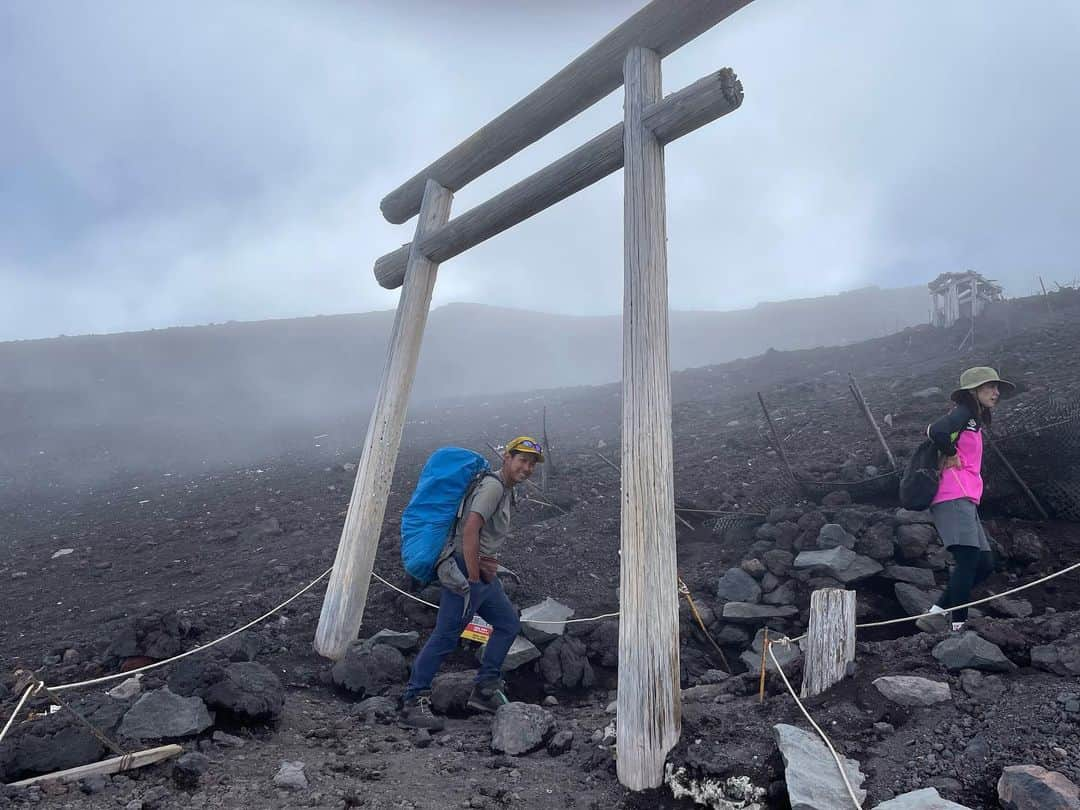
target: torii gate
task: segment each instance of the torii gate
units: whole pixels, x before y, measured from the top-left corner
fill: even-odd
[[[388,353],[314,642],[319,654],[338,660],[358,635],[438,265],[624,167],[624,288],[620,602],[617,769],[620,782],[635,791],[660,786],[666,758],[681,732],[679,640],[669,358],[664,145],[740,107],[743,87],[727,67],[662,99],[660,60],[746,5],[751,0],[653,0],[537,89],[381,200],[384,218],[398,225],[419,214],[412,243],[376,260],[375,276],[385,288],[402,287]],[[453,193],[558,127],[621,85],[625,86],[624,120],[574,151],[466,213],[448,221]]]

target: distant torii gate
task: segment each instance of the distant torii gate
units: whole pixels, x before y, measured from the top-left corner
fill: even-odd
[[[662,99],[660,60],[747,4],[751,0],[653,0],[537,89],[383,199],[380,207],[387,221],[400,224],[419,213],[413,242],[377,260],[374,273],[384,288],[402,287],[388,353],[314,643],[319,654],[339,660],[359,631],[438,265],[624,167],[624,287],[620,609],[617,761],[619,781],[635,791],[661,785],[666,756],[681,734],[679,640],[669,358],[664,145],[740,107],[743,89],[732,71],[726,68]],[[620,85],[625,85],[624,120],[574,151],[484,203],[449,221],[452,193],[566,122]]]

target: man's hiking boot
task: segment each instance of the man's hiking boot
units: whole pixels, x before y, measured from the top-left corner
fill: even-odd
[[[918,628],[924,632],[931,633],[939,633],[950,629],[951,624],[950,619],[951,613],[936,605],[932,605],[929,609],[928,614],[916,619],[915,623]]]
[[[435,732],[443,730],[444,726],[444,721],[433,713],[429,694],[422,693],[414,697],[405,699],[399,715],[399,726],[406,728],[424,729]]]
[[[500,706],[510,702],[505,693],[503,685],[501,681],[495,683],[474,686],[467,701],[467,706],[482,712],[494,714]]]

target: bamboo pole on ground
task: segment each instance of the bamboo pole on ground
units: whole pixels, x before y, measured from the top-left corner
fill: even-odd
[[[853,374],[849,373],[849,388],[861,409],[865,417],[871,426],[878,440],[885,452],[887,458],[892,468],[897,471],[898,466],[895,458],[881,431],[873,414]]]
[[[1027,484],[1006,457],[989,434],[984,434],[987,442],[995,454],[1005,467],[1013,479],[1018,484],[1025,495],[1035,508],[1043,520],[1048,520],[1049,516],[1041,503]]]
[[[379,390],[370,421],[333,569],[323,604],[314,643],[315,649],[324,656],[338,661],[357,636],[362,622],[367,593],[404,425],[409,396],[414,378],[438,267],[415,247],[410,254]],[[444,224],[449,217],[453,194],[430,179],[426,185],[413,243],[416,247],[424,234]]]
[[[811,595],[809,625],[806,640],[804,673],[800,697],[811,697],[827,690],[845,676],[848,663],[855,660],[856,595],[854,591],[835,588],[815,590]]]
[[[621,535],[617,771],[620,782],[634,791],[658,787],[663,782],[665,758],[680,736],[681,722],[677,569],[676,565],[666,251],[666,214],[663,146],[641,121],[645,107],[661,98],[661,57],[654,51],[634,46],[624,61],[624,269],[623,398],[621,486]]]
[[[765,417],[773,439],[773,443],[777,452],[784,464],[792,481],[798,482],[793,469],[787,457],[770,413],[764,401],[762,394],[758,392],[757,397]]]

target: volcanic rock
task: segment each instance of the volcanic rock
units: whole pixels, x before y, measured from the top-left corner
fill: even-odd
[[[1076,785],[1061,773],[1047,770],[1034,764],[1005,767],[997,784],[998,797],[1005,810],[1077,810],[1080,806],[1080,791]]]
[[[998,646],[985,640],[974,632],[969,631],[957,636],[946,638],[933,648],[932,654],[940,663],[950,670],[973,669],[995,672],[1002,672],[1014,670],[1017,666],[1007,658]]]
[[[730,568],[719,580],[716,591],[717,600],[722,603],[731,602],[737,602],[756,603],[760,600],[762,592],[760,584],[750,575],[740,568]]]
[[[211,686],[205,694],[205,702],[212,708],[224,710],[243,720],[260,721],[270,720],[279,716],[284,704],[284,688],[276,674],[261,664],[253,662],[231,663],[224,671],[224,678]]]
[[[539,668],[545,684],[553,687],[569,689],[592,687],[594,680],[594,673],[588,658],[585,644],[578,638],[564,636],[550,643],[545,649],[540,661]]]
[[[512,756],[522,755],[541,747],[553,735],[555,728],[555,720],[551,713],[536,705],[517,702],[501,705],[496,712],[492,724],[492,737],[491,746],[494,751]]]
[[[122,736],[137,740],[173,739],[197,735],[211,726],[213,720],[203,700],[197,696],[185,697],[175,694],[166,686],[143,695],[123,717],[119,731]]]
[[[873,684],[884,697],[893,702],[907,707],[921,707],[951,700],[951,692],[948,684],[913,676],[883,676],[874,680]]]
[[[360,640],[350,645],[343,658],[334,664],[331,670],[331,677],[334,684],[362,697],[369,694],[375,694],[390,686],[402,683],[409,673],[404,658],[399,650],[386,644],[377,644],[370,647]]]

